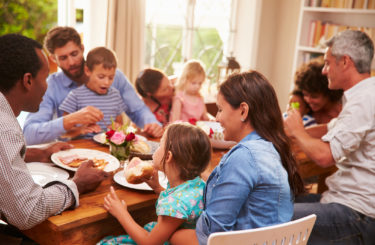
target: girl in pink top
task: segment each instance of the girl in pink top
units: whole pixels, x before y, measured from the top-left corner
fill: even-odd
[[[185,64],[181,75],[178,81],[177,89],[176,94],[173,100],[170,118],[171,123],[172,122],[177,120],[188,121],[191,119],[202,120],[206,121],[210,119],[209,118],[203,98],[200,92],[201,87],[203,83],[206,79],[205,71],[200,61],[194,60],[190,60]]]

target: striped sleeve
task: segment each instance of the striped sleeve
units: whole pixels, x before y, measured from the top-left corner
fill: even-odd
[[[59,107],[59,109],[63,111],[68,113],[72,113],[76,111],[78,111],[78,106],[77,97],[73,89],[73,91],[70,92],[64,100]]]

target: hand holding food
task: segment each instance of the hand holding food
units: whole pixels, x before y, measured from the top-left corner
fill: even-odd
[[[75,174],[73,178],[73,180],[76,184],[79,192],[81,194],[91,191],[97,188],[97,187],[101,182],[103,180],[108,177],[108,173],[98,169],[94,167],[94,162],[90,160],[89,160],[82,162],[82,163]]]
[[[129,163],[126,167],[125,172],[125,177],[128,183],[134,184],[138,184],[144,182],[145,179],[148,179],[152,177],[154,168],[153,167],[152,163],[149,161],[143,161],[139,158],[138,157],[134,157]]]

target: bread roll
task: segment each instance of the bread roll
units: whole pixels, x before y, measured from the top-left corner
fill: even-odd
[[[125,177],[128,183],[134,184],[138,184],[143,182],[144,179],[149,179],[153,174],[153,166],[151,162],[152,161],[143,161],[139,158],[134,156],[127,166],[125,170]]]
[[[134,152],[143,154],[147,154],[150,153],[151,150],[149,144],[148,146],[147,142],[141,140],[137,140],[139,141],[134,142],[131,147],[131,151]]]

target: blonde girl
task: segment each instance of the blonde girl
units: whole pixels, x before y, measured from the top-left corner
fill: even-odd
[[[197,220],[202,212],[203,206],[203,191],[205,184],[199,176],[206,168],[211,158],[211,147],[209,138],[202,130],[195,126],[185,123],[173,124],[168,126],[161,140],[160,145],[153,156],[154,169],[163,171],[168,179],[167,189],[164,190],[159,184],[157,171],[156,171],[151,181],[146,182],[154,189],[155,192],[160,194],[156,204],[156,211],[158,218],[157,222],[148,223],[144,228],[137,224],[128,212],[126,203],[118,198],[112,186],[110,192],[105,198],[104,207],[118,220],[129,235],[122,235],[118,237],[108,237],[103,239],[99,244],[162,244],[167,241],[176,230],[180,228],[187,228],[194,229]]]
[[[188,121],[191,119],[200,120],[209,120],[209,118],[205,105],[203,98],[200,93],[201,86],[206,79],[206,75],[205,71],[201,62],[196,60],[190,60],[185,64],[181,75],[178,81],[177,89],[176,94],[173,100],[170,118],[171,123],[172,122],[177,120]]]

